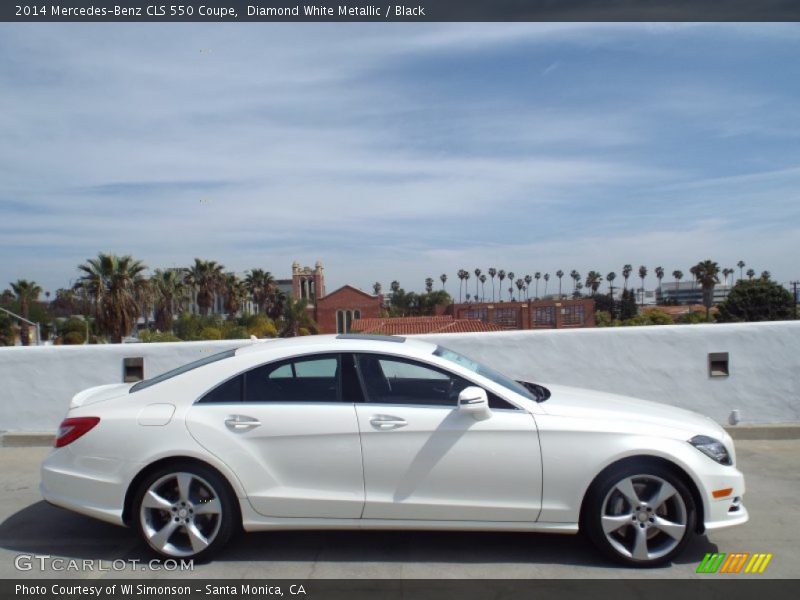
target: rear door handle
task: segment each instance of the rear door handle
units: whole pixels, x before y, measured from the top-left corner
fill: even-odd
[[[241,432],[248,431],[260,426],[261,422],[255,418],[243,415],[230,415],[224,421],[227,427],[232,431]]]
[[[399,417],[388,415],[374,415],[370,418],[370,422],[374,428],[381,430],[388,430],[400,428],[405,426],[409,423],[403,419]]]

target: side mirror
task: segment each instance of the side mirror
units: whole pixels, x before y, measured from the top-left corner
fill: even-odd
[[[458,397],[458,411],[472,414],[476,418],[487,418],[491,415],[486,390],[476,386],[469,386],[462,390]]]

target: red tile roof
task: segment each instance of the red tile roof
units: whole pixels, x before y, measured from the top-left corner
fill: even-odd
[[[412,317],[378,318],[355,319],[351,325],[351,331],[356,332],[387,335],[405,335],[435,333],[466,333],[475,332],[506,331],[506,328],[497,325],[484,323],[480,320],[466,319],[454,319],[450,314],[440,316]]]

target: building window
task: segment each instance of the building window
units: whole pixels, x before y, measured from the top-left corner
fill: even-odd
[[[360,318],[360,310],[338,310],[336,314],[337,322],[337,333],[350,333],[352,322],[354,318]]]
[[[585,316],[584,306],[582,305],[575,305],[564,307],[562,309],[562,325],[567,326],[579,326],[584,324]]]
[[[467,309],[461,309],[459,312],[459,318],[466,319],[480,320],[484,322],[488,322],[488,308],[469,308]]]
[[[494,312],[494,323],[501,326],[509,328],[519,328],[519,308],[496,308]]]
[[[361,318],[361,314],[360,310],[356,309],[354,312],[354,317],[355,319],[359,319]]]
[[[555,314],[555,306],[547,306],[545,307],[535,307],[533,316],[534,320],[534,326],[543,327],[554,327],[556,323]]]
[[[344,333],[344,318],[343,311],[339,310],[338,310],[336,314],[337,326],[337,333]]]

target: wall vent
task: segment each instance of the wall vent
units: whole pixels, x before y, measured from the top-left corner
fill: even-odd
[[[729,353],[725,352],[720,352],[716,353],[708,353],[708,361],[709,377],[726,377],[730,375],[729,366]]]
[[[123,382],[130,383],[140,381],[144,379],[144,372],[143,357],[127,357],[123,359]]]

